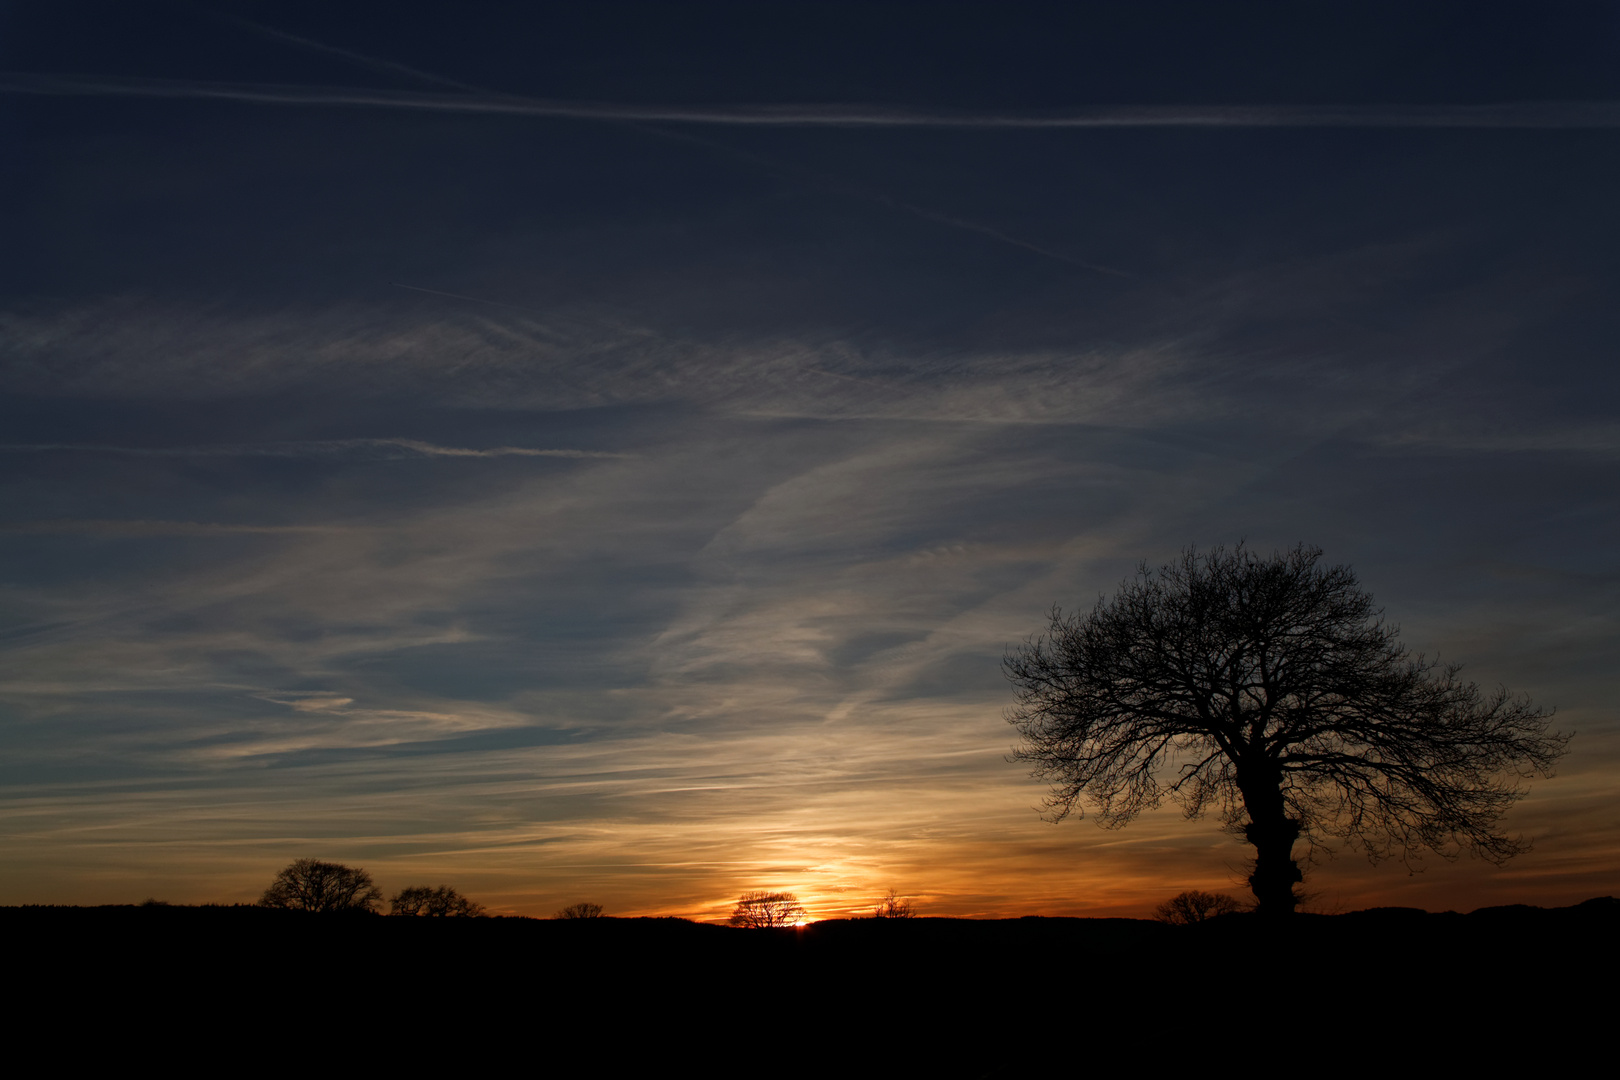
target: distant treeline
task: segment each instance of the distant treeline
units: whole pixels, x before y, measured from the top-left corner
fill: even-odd
[[[1433,913],[1413,908],[1378,908],[1335,915],[1303,914],[1281,926],[1245,912],[1183,926],[1152,919],[1024,916],[1010,919],[909,918],[905,919],[832,919],[760,931],[670,917],[551,919],[505,916],[447,920],[366,918],[362,913],[318,913],[248,904],[195,906],[164,904],[81,906],[35,905],[0,907],[0,922],[9,940],[116,941],[183,944],[194,936],[216,943],[225,938],[310,940],[316,938],[385,945],[439,941],[518,948],[531,944],[564,950],[577,945],[599,956],[602,949],[735,951],[738,955],[939,952],[1005,957],[1080,954],[1106,955],[1267,944],[1285,950],[1421,939],[1430,950],[1527,940],[1543,950],[1561,943],[1620,944],[1620,899],[1605,896],[1568,907],[1498,906],[1462,913]]]

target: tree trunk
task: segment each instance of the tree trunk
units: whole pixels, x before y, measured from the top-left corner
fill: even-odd
[[[1300,831],[1300,822],[1284,815],[1279,808],[1277,813],[1268,815],[1257,821],[1251,812],[1251,823],[1245,827],[1245,836],[1257,851],[1254,871],[1248,879],[1257,900],[1256,913],[1267,916],[1285,916],[1291,914],[1300,900],[1293,887],[1304,878],[1291,854]]]
[[[1239,777],[1239,788],[1243,795],[1250,822],[1244,829],[1246,838],[1256,849],[1255,867],[1248,881],[1257,900],[1256,913],[1269,918],[1291,915],[1300,900],[1293,887],[1304,878],[1292,856],[1292,848],[1301,831],[1301,822],[1288,816],[1281,790],[1281,776],[1274,767],[1242,768]]]

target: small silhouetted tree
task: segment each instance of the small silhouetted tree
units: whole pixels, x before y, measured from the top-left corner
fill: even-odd
[[[730,920],[731,925],[752,928],[767,928],[793,925],[802,920],[806,913],[794,894],[786,892],[746,892],[740,898]]]
[[[394,916],[439,917],[478,917],[484,914],[483,906],[463,896],[447,885],[437,887],[421,886],[405,888],[390,900],[390,914]]]
[[[554,914],[553,919],[591,919],[603,917],[604,911],[603,905],[594,903],[583,902],[570,905],[560,910]]]
[[[1024,737],[1014,759],[1032,763],[1034,776],[1054,783],[1046,805],[1057,821],[1088,800],[1104,826],[1122,826],[1169,795],[1193,818],[1214,807],[1257,851],[1250,883],[1262,914],[1287,914],[1300,902],[1293,885],[1303,879],[1292,850],[1301,837],[1315,847],[1331,836],[1359,846],[1375,861],[1395,853],[1412,864],[1427,850],[1449,858],[1466,849],[1500,864],[1527,846],[1496,830],[1500,818],[1523,794],[1520,778],[1550,774],[1569,737],[1548,731],[1550,714],[1502,689],[1490,693],[1458,678],[1459,669],[1411,655],[1347,566],[1321,567],[1321,550],[1303,546],[1263,559],[1239,547],[1230,552],[1187,550],[1178,564],[1147,568],[1087,614],[1051,613],[1048,632],[1011,652],[1003,663],[1017,699],[1007,718]]]
[[[885,898],[879,901],[874,910],[875,918],[906,919],[915,917],[914,907],[909,898],[901,897],[892,887]]]
[[[1190,889],[1159,905],[1155,911],[1155,918],[1159,921],[1175,925],[1190,925],[1223,915],[1232,914],[1243,910],[1243,904],[1232,896],[1221,893],[1209,893]]]
[[[338,912],[372,912],[383,897],[366,870],[314,859],[299,859],[282,870],[263,894],[259,902],[261,906],[323,913]]]

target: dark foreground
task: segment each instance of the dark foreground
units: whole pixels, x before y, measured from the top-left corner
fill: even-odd
[[[1568,908],[1493,907],[1465,915],[1385,908],[1335,916],[1299,915],[1278,927],[1241,915],[1185,928],[1125,919],[905,920],[826,921],[797,930],[741,930],[670,919],[535,920],[510,918],[443,920],[308,915],[247,907],[0,908],[19,1029],[78,1020],[84,1053],[120,1048],[130,1063],[153,1051],[225,1069],[298,1046],[332,1056],[318,1072],[425,1068],[576,1075],[658,1074],[1065,1076],[1105,1071],[1176,1071],[1173,1058],[1266,1046],[1356,1071],[1385,1069],[1396,1061],[1483,1061],[1520,1052],[1531,1037],[1572,1045],[1609,1029],[1620,950],[1620,900],[1605,898]]]

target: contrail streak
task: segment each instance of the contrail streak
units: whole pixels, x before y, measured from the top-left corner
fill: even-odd
[[[1129,272],[1075,258],[1017,238],[994,228],[944,214],[901,201],[893,201],[897,208],[929,221],[955,228],[984,235],[1006,244],[1021,248],[1049,259],[1096,272],[1117,277],[1128,278],[1136,276]]]
[[[535,314],[549,314],[538,309],[478,297],[411,285],[399,282],[388,283],[394,287],[422,293]]]
[[[615,452],[506,446],[484,449],[445,446],[407,438],[362,438],[338,440],[317,440],[279,443],[202,445],[185,447],[134,447],[103,444],[59,443],[22,444],[0,444],[0,453],[82,452],[153,457],[270,457],[285,458],[352,455],[389,459],[420,457],[489,458],[504,457],[533,457],[623,459],[637,455]]]
[[[26,534],[94,534],[124,536],[243,535],[310,534],[353,531],[351,527],[327,525],[271,525],[180,521],[84,519],[57,519],[0,525],[0,532],[7,535]]]
[[[518,95],[503,94],[399,63],[338,47],[234,16],[221,16],[249,31],[315,51],[340,56],[376,70],[405,75],[427,82],[474,94],[489,100],[520,102],[530,100]],[[878,193],[857,189],[847,183],[835,182],[835,186],[843,187],[862,197],[880,201],[902,211],[935,223],[976,233],[1062,263],[1118,277],[1131,277],[1127,272],[1078,259],[1009,235],[997,229],[937,212]],[[728,155],[741,156],[778,174],[803,172],[755,154],[683,133],[675,133],[638,123],[630,123],[631,128],[656,137],[681,139]],[[533,309],[478,298],[396,283],[397,287],[474,302],[528,311]],[[815,177],[825,184],[827,177]]]
[[[210,12],[209,14],[254,33],[311,50],[339,56],[377,70],[400,74],[463,91],[485,93],[482,88],[454,80],[392,61],[356,52],[228,14]]]
[[[771,127],[1013,129],[1148,128],[1380,128],[1603,129],[1620,127],[1620,101],[1541,101],[1459,105],[1110,105],[1032,113],[924,110],[862,105],[694,106],[562,101],[487,95],[482,93],[436,94],[361,88],[332,88],[286,85],[213,83],[0,73],[0,93],[64,96],[113,96],[226,100],[265,104],[360,107],[529,116],[567,119]],[[433,77],[392,64],[421,77]]]

